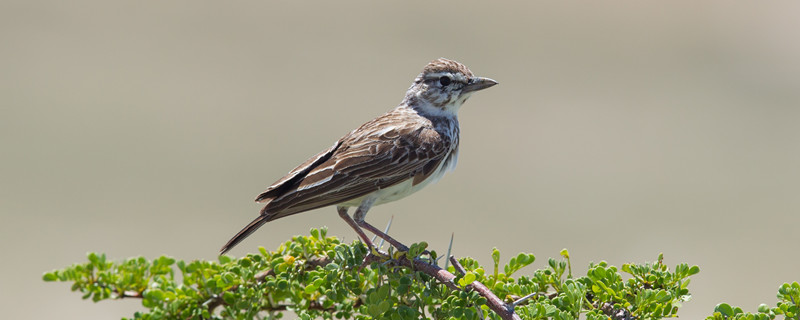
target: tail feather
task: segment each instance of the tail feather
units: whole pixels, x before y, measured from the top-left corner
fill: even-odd
[[[220,255],[224,254],[230,250],[235,246],[242,241],[267,222],[272,220],[269,215],[260,215],[246,226],[240,231],[222,247],[220,251]]]

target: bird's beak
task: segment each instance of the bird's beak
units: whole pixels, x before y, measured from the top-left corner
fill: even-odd
[[[467,85],[462,89],[462,93],[467,93],[484,89],[491,87],[499,83],[493,79],[482,77],[474,77],[469,80]]]

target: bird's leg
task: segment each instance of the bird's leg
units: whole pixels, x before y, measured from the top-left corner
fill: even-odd
[[[405,252],[409,250],[408,247],[393,238],[379,229],[373,226],[365,221],[366,212],[367,212],[372,203],[370,202],[364,201],[356,210],[353,217],[356,223],[362,228],[367,230],[390,243],[393,246],[399,250]]]
[[[355,230],[362,242],[372,251],[375,249],[374,243],[369,238],[353,219],[352,219],[348,213],[348,209],[345,207],[337,207],[337,210],[340,216],[351,228]]]
[[[372,241],[349,215],[346,207],[337,207],[337,210],[341,218],[345,220],[351,228],[353,228],[359,236],[364,244],[368,247],[369,252],[362,262],[361,269],[367,266],[373,262],[378,261],[386,260],[390,258],[388,254],[375,247],[374,243]]]
[[[393,246],[399,250],[404,252],[409,250],[409,248],[387,234],[375,227],[363,220],[355,222],[361,227],[369,231],[388,242]]]

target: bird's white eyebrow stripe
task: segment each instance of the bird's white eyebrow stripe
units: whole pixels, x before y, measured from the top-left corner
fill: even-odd
[[[434,79],[443,76],[450,75],[453,73],[449,72],[437,72],[435,73],[431,73],[426,75],[426,78]]]

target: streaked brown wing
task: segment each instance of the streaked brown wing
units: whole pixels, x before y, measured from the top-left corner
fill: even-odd
[[[330,157],[312,168],[302,177],[297,176],[290,187],[286,187],[281,195],[274,198],[265,207],[261,214],[274,215],[271,220],[296,213],[352,200],[412,178],[416,184],[432,173],[445,158],[453,142],[435,130],[429,121],[416,118],[411,121],[402,121],[391,116],[398,116],[389,113],[366,124],[342,138]]]
[[[275,206],[268,204],[265,208],[270,221],[287,216],[302,212],[337,204],[362,197],[376,190],[375,184],[371,183],[360,183],[362,184],[348,185],[341,188],[335,189],[325,193],[312,196],[308,196],[301,193],[290,195],[286,198],[281,200],[282,203],[288,203],[291,205],[278,211],[274,211]],[[399,183],[407,179],[399,176],[383,181],[386,187]],[[262,215],[265,211],[262,208]]]
[[[341,140],[335,143],[334,145],[327,149],[312,157],[302,164],[292,170],[283,177],[271,185],[257,197],[255,201],[261,202],[273,199],[284,193],[290,187],[298,181],[303,179],[307,173],[323,162],[328,160],[337,148],[339,147]]]

